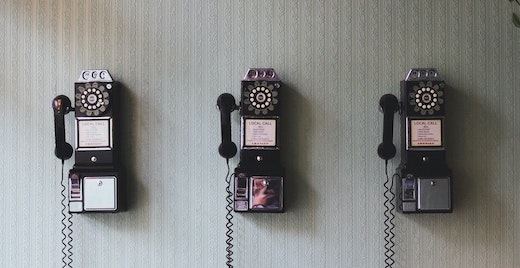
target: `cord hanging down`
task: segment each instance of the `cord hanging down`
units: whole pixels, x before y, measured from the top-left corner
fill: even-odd
[[[392,191],[393,185],[393,178],[391,179],[388,174],[388,159],[385,162],[385,170],[386,180],[384,184],[385,191],[384,192],[384,198],[385,196],[384,205],[385,209],[384,214],[385,219],[384,223],[385,227],[384,231],[385,235],[384,239],[385,241],[385,268],[392,268],[395,263],[394,257],[395,253],[394,248],[395,244],[394,239],[395,235],[394,230],[395,226],[394,222],[395,216],[394,209],[395,211],[395,205],[394,203],[395,195]],[[392,175],[396,176],[397,174]]]
[[[226,223],[226,229],[227,227],[226,235],[227,239],[226,240],[226,253],[227,251],[226,257],[227,261],[226,262],[227,267],[232,268],[233,266],[232,264],[233,260],[232,256],[234,251],[232,251],[233,245],[232,243],[233,239],[232,235],[233,231],[232,227],[233,225],[232,221],[233,217],[232,213],[233,209],[233,202],[232,198],[233,194],[231,190],[231,179],[234,174],[230,174],[229,159],[226,160],[227,165],[226,184],[226,190],[227,194],[226,199],[227,204],[226,207],[227,212],[226,217],[227,222]]]
[[[62,200],[61,199],[62,208],[61,212],[62,218],[61,220],[62,226],[61,232],[63,237],[61,241],[62,246],[62,258],[63,268],[72,267],[72,261],[73,263],[72,257],[73,253],[72,252],[73,247],[72,242],[72,235],[73,231],[72,228],[73,224],[72,219],[72,214],[67,213],[68,211],[67,198],[67,194],[66,190],[67,190],[65,178],[64,173],[64,160],[62,160],[61,174],[62,174],[61,182],[62,192],[61,190]]]

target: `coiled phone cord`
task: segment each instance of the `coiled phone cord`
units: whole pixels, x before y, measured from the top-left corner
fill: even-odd
[[[399,174],[394,174],[391,179],[388,174],[388,159],[385,162],[385,170],[386,180],[384,184],[385,191],[384,192],[384,198],[385,196],[384,205],[385,209],[384,214],[385,219],[384,223],[385,227],[384,231],[385,235],[384,239],[385,241],[385,268],[392,268],[395,263],[394,257],[395,253],[394,248],[395,244],[394,239],[395,235],[394,230],[395,226],[394,222],[395,216],[394,212],[395,208],[394,199],[395,201],[395,195],[392,191],[393,185],[393,177]]]
[[[232,251],[233,245],[232,243],[233,239],[232,235],[233,231],[232,227],[233,225],[232,221],[233,217],[232,213],[233,209],[233,202],[232,198],[233,194],[231,190],[231,179],[234,175],[230,173],[229,159],[226,159],[227,168],[226,181],[226,190],[227,194],[226,199],[227,203],[226,208],[227,212],[226,217],[227,222],[226,223],[226,229],[227,227],[226,235],[227,239],[226,240],[226,253],[227,251],[226,257],[227,261],[226,262],[227,267],[232,268],[233,266],[232,264],[233,260],[232,256],[234,251]]]
[[[72,232],[73,234],[72,225],[73,225],[72,220],[72,214],[67,214],[67,208],[68,210],[67,201],[67,196],[66,189],[67,189],[65,181],[64,170],[64,162],[62,159],[61,175],[62,173],[61,183],[62,189],[61,193],[62,197],[61,204],[62,202],[62,211],[61,209],[62,221],[61,219],[62,227],[61,232],[63,236],[62,241],[61,239],[63,257],[62,258],[63,268],[72,267],[72,254],[73,256],[72,250],[73,246],[72,245]]]

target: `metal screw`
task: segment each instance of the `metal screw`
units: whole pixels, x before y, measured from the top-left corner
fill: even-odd
[[[102,184],[104,183],[100,180],[99,180],[97,185],[100,186],[104,185]]]
[[[259,162],[263,160],[263,157],[259,155],[256,157],[257,162],[258,161]]]
[[[436,184],[436,182],[432,180],[431,182],[430,180],[430,185],[433,186],[437,185]]]
[[[97,160],[98,160],[96,156],[92,156],[91,158],[91,162],[97,162]]]

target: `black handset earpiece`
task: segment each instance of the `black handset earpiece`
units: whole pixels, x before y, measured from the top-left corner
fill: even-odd
[[[217,105],[220,111],[221,119],[221,133],[222,141],[218,148],[219,154],[223,157],[227,159],[231,158],[235,156],[237,152],[237,148],[236,144],[232,142],[231,137],[231,122],[230,115],[233,111],[237,109],[235,102],[235,98],[231,94],[227,93],[223,93],[218,97],[217,101]]]
[[[54,112],[55,136],[55,142],[56,146],[55,150],[55,154],[59,159],[64,160],[68,159],[72,156],[73,152],[72,146],[65,141],[65,123],[64,116],[72,110],[71,103],[70,99],[66,96],[62,95],[53,98],[52,105]]]
[[[383,142],[378,146],[378,154],[383,160],[388,160],[394,157],[396,153],[396,148],[393,142],[393,131],[394,113],[398,111],[399,107],[399,103],[397,97],[391,94],[384,94],[380,99],[379,104],[384,114],[383,138]]]

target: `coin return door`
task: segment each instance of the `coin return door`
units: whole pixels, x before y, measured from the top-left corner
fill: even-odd
[[[85,177],[83,181],[84,207],[84,211],[114,211],[117,207],[117,181],[116,177],[112,176],[102,177]]]

